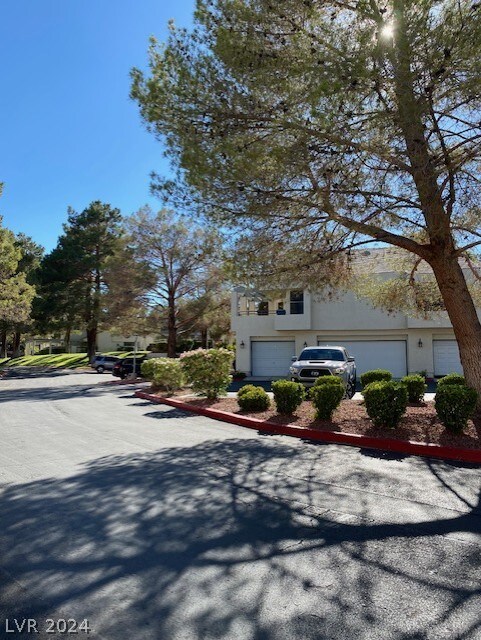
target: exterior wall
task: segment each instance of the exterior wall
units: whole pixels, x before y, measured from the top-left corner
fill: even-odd
[[[119,351],[118,346],[126,342],[135,342],[135,336],[126,336],[114,335],[107,331],[101,331],[97,337],[98,352]],[[26,355],[33,355],[35,351],[41,348],[48,348],[50,343],[54,346],[63,347],[63,341],[57,339],[38,338],[25,341],[25,351]],[[70,346],[71,352],[76,353],[82,351],[82,344],[85,343],[86,337],[85,332],[76,331],[78,332],[72,332]],[[137,341],[137,349],[141,351],[146,349],[149,344],[156,342],[155,336],[138,336]],[[124,350],[130,349],[130,347],[126,349],[120,347]]]
[[[318,330],[372,330],[407,329],[407,317],[402,314],[389,315],[381,310],[373,308],[370,304],[359,299],[352,293],[348,292],[340,297],[331,301],[315,300],[312,306],[312,328]]]
[[[98,333],[97,341],[98,351],[102,352],[109,351],[117,351],[119,345],[121,345],[125,342],[135,343],[135,336],[123,336],[112,334],[106,331]],[[147,346],[155,341],[154,336],[137,336],[137,350],[145,350]]]
[[[298,316],[290,316],[288,305],[285,306],[287,313],[281,317],[275,314],[276,303],[269,304],[269,315],[257,315],[252,307],[248,316],[245,303],[234,293],[232,299],[232,330],[236,336],[236,369],[251,374],[251,342],[255,340],[295,340],[297,355],[305,345],[312,346],[317,344],[318,339],[334,343],[351,340],[363,340],[402,339],[407,340],[407,364],[409,373],[426,370],[428,376],[432,376],[434,367],[433,340],[440,339],[454,339],[454,334],[446,314],[439,314],[431,320],[422,320],[409,318],[403,314],[389,315],[356,298],[354,294],[349,293],[332,301],[323,301],[309,295],[309,304],[305,304],[305,313]],[[280,329],[279,317],[283,319],[286,329]]]

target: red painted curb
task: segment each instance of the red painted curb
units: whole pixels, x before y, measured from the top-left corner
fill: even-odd
[[[380,450],[424,457],[435,458],[481,464],[481,450],[464,449],[440,445],[375,437],[332,431],[325,431],[292,425],[279,425],[275,423],[254,418],[189,404],[170,398],[161,397],[141,391],[136,391],[135,395],[140,398],[146,399],[154,403],[163,404],[232,424],[271,433],[319,441]]]

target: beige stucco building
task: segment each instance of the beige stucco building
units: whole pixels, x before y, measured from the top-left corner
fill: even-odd
[[[155,336],[123,336],[106,331],[100,331],[97,336],[97,352],[104,353],[114,351],[124,351],[133,350],[136,342],[138,350],[146,350],[148,345],[156,342]],[[62,347],[65,343],[60,339],[38,338],[32,338],[25,341],[25,355],[33,355],[42,349],[48,349],[49,345]],[[86,333],[79,331],[73,331],[71,335],[70,344],[70,352],[75,353],[81,353],[86,351]]]
[[[387,314],[349,292],[332,301],[322,300],[307,290],[289,290],[280,298],[265,300],[251,292],[238,288],[232,295],[232,329],[237,339],[236,368],[251,376],[262,377],[287,376],[292,356],[299,355],[304,347],[320,344],[343,345],[356,360],[358,375],[364,371],[376,368],[390,369],[396,379],[410,373],[425,371],[428,376],[441,376],[451,372],[462,372],[457,345],[449,319],[445,313],[440,313],[427,320],[409,317],[403,313]]]

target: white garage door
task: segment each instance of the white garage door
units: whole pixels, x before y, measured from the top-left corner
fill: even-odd
[[[292,356],[295,355],[295,341],[255,341],[251,343],[252,371],[252,375],[259,377],[280,377],[287,376],[289,372],[289,368],[292,361]]]
[[[433,340],[434,366],[434,376],[443,376],[452,373],[456,373],[463,374],[463,371],[460,359],[458,347],[456,340]]]
[[[384,341],[340,341],[335,343],[345,347],[351,356],[355,358],[358,377],[366,371],[377,369],[386,369],[390,371],[394,378],[401,378],[407,374],[406,341],[402,340],[386,340]],[[320,340],[317,344],[323,344]]]

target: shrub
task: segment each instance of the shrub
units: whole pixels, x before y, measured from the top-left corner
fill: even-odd
[[[319,386],[329,384],[339,385],[339,384],[343,385],[342,379],[337,376],[333,375],[325,375],[327,376],[322,376],[316,379],[314,386]]]
[[[363,373],[360,377],[362,387],[365,388],[369,384],[373,382],[380,381],[392,381],[392,375],[390,371],[379,369],[368,371]]]
[[[280,380],[272,383],[272,389],[278,413],[290,415],[293,414],[305,398],[305,390],[302,384],[287,380]]]
[[[151,380],[156,388],[168,391],[173,391],[182,387],[185,383],[184,377],[180,361],[172,358],[152,358],[144,361],[141,366],[141,373],[144,378]]]
[[[443,377],[438,381],[437,385],[437,389],[445,385],[458,385],[465,386],[466,382],[464,376],[456,373],[452,373]]]
[[[245,411],[263,411],[269,408],[270,404],[270,399],[265,390],[261,387],[252,387],[254,388],[237,394],[237,400],[241,409]],[[253,386],[252,384],[247,386]]]
[[[439,418],[446,428],[450,431],[457,433],[461,433],[466,426],[468,419],[472,417],[476,408],[478,394],[475,390],[462,384],[457,385],[449,383],[438,387],[435,399],[435,408]]]
[[[328,375],[326,376],[322,376],[316,379],[313,386],[308,390],[307,395],[308,399],[312,399],[311,393],[314,388],[318,386],[327,385],[331,385],[333,384],[337,386],[339,383],[343,384],[341,380],[338,376],[332,375]]]
[[[406,386],[402,384],[389,381],[376,381],[368,384],[364,391],[365,406],[368,414],[375,426],[383,426],[393,428],[397,426],[407,407],[408,393]]]
[[[187,381],[191,384],[194,391],[206,395],[208,399],[215,399],[226,391],[231,381],[230,371],[232,367],[234,356],[233,351],[221,348],[219,349],[199,349],[181,354],[180,360],[183,371]]]
[[[151,359],[145,360],[141,365],[141,373],[142,377],[146,379],[146,380],[153,381],[154,361],[156,360],[153,358]]]
[[[406,387],[408,395],[408,401],[413,403],[422,401],[427,388],[424,377],[418,374],[413,374],[405,376],[401,379],[401,383]]]
[[[238,392],[237,393],[237,397],[240,397],[246,393],[257,389],[261,387],[259,387],[251,384],[247,384],[240,388]]]
[[[316,410],[316,419],[327,420],[331,420],[333,412],[339,405],[345,393],[343,381],[335,376],[325,376],[322,383],[320,378],[310,390],[310,397]],[[326,378],[332,378],[328,382]]]

